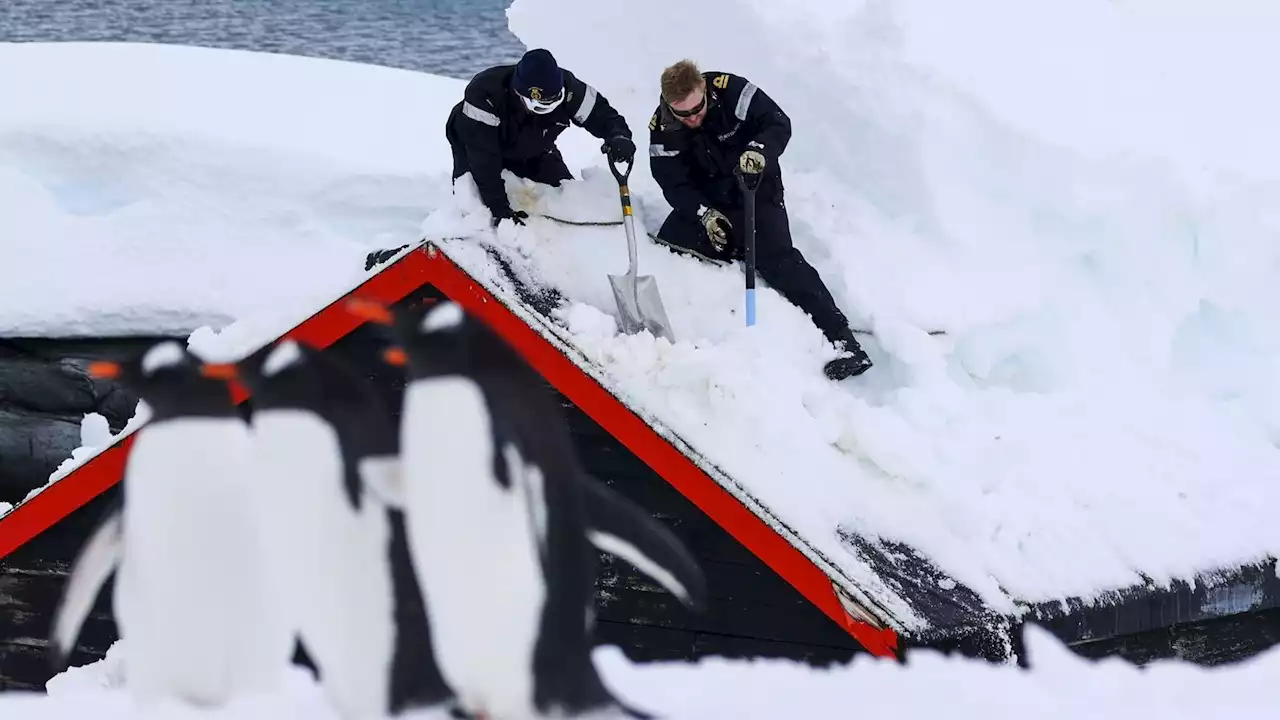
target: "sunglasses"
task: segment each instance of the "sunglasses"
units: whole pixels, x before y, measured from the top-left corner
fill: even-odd
[[[706,93],[695,107],[687,110],[680,110],[668,104],[670,111],[676,116],[682,118],[690,117],[699,113],[706,107],[707,99]]]

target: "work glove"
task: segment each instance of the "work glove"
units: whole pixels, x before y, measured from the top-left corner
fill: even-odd
[[[496,229],[502,220],[509,219],[515,224],[521,226],[526,225],[524,221],[528,216],[527,212],[520,210],[514,210],[507,208],[504,210],[498,211],[494,211],[491,223],[491,227]]]
[[[703,225],[710,241],[718,251],[723,251],[728,240],[728,232],[732,226],[728,219],[720,212],[714,208],[700,207],[699,218]]]
[[[763,172],[766,164],[765,156],[758,150],[749,148],[740,155],[739,162],[739,168],[742,173],[751,175],[755,175]]]
[[[615,136],[606,140],[602,148],[602,152],[605,152],[611,161],[616,163],[625,162],[629,162],[633,160],[636,149],[634,142],[629,138],[625,136]]]

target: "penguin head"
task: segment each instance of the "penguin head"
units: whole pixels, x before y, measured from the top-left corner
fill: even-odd
[[[115,380],[146,402],[156,416],[191,415],[226,415],[235,412],[228,382],[234,375],[232,366],[204,362],[192,354],[179,342],[166,340],[157,343],[131,359],[123,362],[97,361],[90,364],[86,370],[92,378]]]
[[[360,367],[351,364],[333,354],[290,338],[285,338],[254,353],[237,363],[237,376],[252,393],[252,402],[255,409],[294,409],[307,410],[329,417],[344,413],[355,413],[364,417],[364,422],[374,422],[374,415],[380,419],[384,412],[384,403],[374,383],[364,375]]]
[[[421,310],[396,308],[399,345],[403,353],[401,358],[389,353],[388,360],[393,362],[404,361],[409,378],[472,374],[476,369],[475,348],[481,326],[466,314],[458,304],[446,301]]]
[[[260,409],[273,408],[309,408],[322,384],[317,377],[312,359],[314,349],[286,337],[249,355],[236,364],[236,375],[252,393],[253,406]]]
[[[441,301],[429,305],[406,307],[402,306],[384,307],[361,302],[353,307],[353,311],[370,320],[391,327],[393,342],[384,353],[384,360],[391,364],[404,367],[407,377],[412,380],[443,376],[473,376],[492,371],[501,371],[520,359],[505,343],[483,323],[452,301]]]

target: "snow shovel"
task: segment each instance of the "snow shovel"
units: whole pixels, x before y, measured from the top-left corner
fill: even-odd
[[[756,276],[755,261],[755,192],[760,180],[759,175],[750,175],[738,169],[734,170],[744,196],[745,223],[744,234],[745,288],[745,302],[746,326],[754,326],[756,317],[755,287]],[[752,178],[749,182],[748,177]]]
[[[627,179],[634,161],[628,163],[625,172],[620,172],[616,164],[609,158],[610,169],[618,182],[629,255],[629,267],[626,275],[608,275],[619,312],[621,328],[626,334],[635,334],[647,328],[655,337],[664,337],[671,342],[675,341],[654,277],[637,275],[637,249],[633,215]]]

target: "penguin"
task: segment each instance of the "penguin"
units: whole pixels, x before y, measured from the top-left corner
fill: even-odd
[[[490,719],[615,714],[644,719],[652,715],[621,702],[605,685],[592,661],[594,588],[600,551],[618,555],[649,575],[696,612],[706,609],[706,581],[697,563],[668,529],[585,473],[575,452],[562,407],[536,374],[507,344],[451,301],[423,310],[381,308],[366,302],[350,302],[348,307],[363,318],[391,326],[395,342],[384,355],[388,361],[406,366],[406,382],[401,419],[401,485],[387,494],[405,509],[412,558],[425,593],[441,673],[457,695],[455,716]]]
[[[322,686],[341,718],[372,718],[445,703],[453,696],[436,668],[420,589],[410,564],[402,512],[378,498],[377,492],[397,470],[399,438],[396,419],[371,382],[337,358],[291,339],[284,339],[238,362],[236,376],[251,392],[251,418],[257,463],[263,474],[262,497],[273,510],[275,534],[271,543],[280,550],[287,603],[298,627],[299,641],[315,668]]]
[[[53,620],[50,649],[56,665],[63,667],[102,583],[115,574],[113,611],[120,637],[127,647],[126,686],[136,699],[144,703],[165,699],[203,708],[223,706],[238,696],[273,692],[281,686],[293,649],[293,633],[281,610],[261,532],[262,518],[252,500],[254,482],[249,429],[234,407],[225,379],[226,366],[203,363],[175,341],[162,341],[127,363],[95,362],[87,368],[93,377],[116,379],[142,399],[151,411],[150,421],[135,433],[124,471],[120,503],[109,510],[78,555]]]

